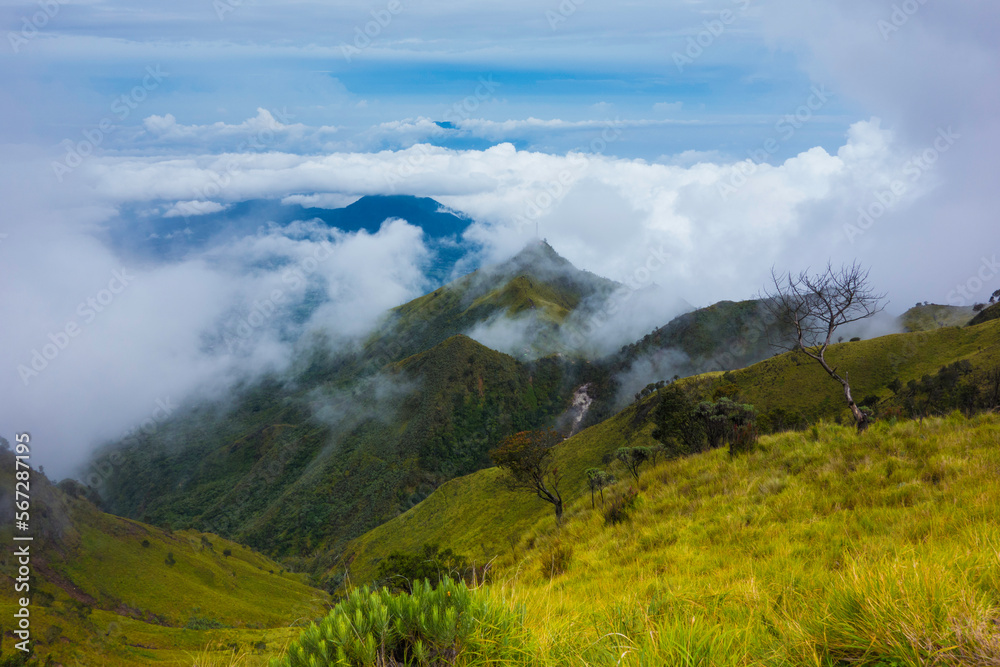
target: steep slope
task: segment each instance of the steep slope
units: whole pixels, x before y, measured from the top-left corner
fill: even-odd
[[[994,627],[1000,604],[995,585],[1000,569],[995,547],[1000,517],[1000,487],[995,482],[1000,426],[998,415],[981,415],[968,421],[962,416],[877,425],[860,437],[850,428],[825,424],[809,432],[765,436],[754,453],[733,459],[720,450],[647,468],[637,483],[627,480],[605,494],[614,497],[633,485],[638,492],[623,521],[613,526],[582,497],[569,507],[563,528],[556,530],[550,519],[522,536],[514,558],[509,549],[494,570],[494,595],[513,605],[521,604],[540,648],[540,664],[638,665],[853,665],[917,667],[932,664],[954,666],[997,664],[1000,654]]]
[[[574,311],[598,307],[622,285],[579,269],[560,256],[545,241],[530,244],[511,259],[499,265],[486,267],[452,282],[426,295],[394,309],[387,323],[366,343],[366,356],[370,358],[400,358],[429,348],[457,333],[468,333],[478,325],[488,324],[501,318],[507,321],[520,319],[530,334],[528,344],[532,349],[531,357],[540,357],[560,351],[557,336],[558,326]]]
[[[245,547],[213,535],[190,531],[172,532],[102,513],[83,495],[83,486],[69,481],[54,486],[40,473],[32,470],[30,482],[30,546],[33,577],[31,584],[31,618],[36,653],[66,664],[136,665],[176,659],[188,651],[200,651],[209,643],[242,645],[245,649],[259,643],[274,649],[288,641],[290,623],[321,614],[327,599],[326,593],[307,586],[302,576],[286,573],[282,567]],[[14,509],[14,455],[4,442],[0,451],[0,539],[12,545]],[[5,549],[5,585],[0,596],[0,612],[11,619],[17,602],[12,577],[14,558]],[[4,640],[5,655],[14,644],[8,636]]]
[[[268,377],[235,389],[231,401],[186,406],[152,434],[143,434],[100,452],[95,469],[102,471],[101,493],[110,512],[177,528],[195,527],[244,541],[299,567],[313,567],[302,560],[316,552],[329,550],[409,508],[446,480],[488,466],[487,451],[509,432],[555,423],[593,371],[583,360],[551,357],[516,360],[461,335],[471,328],[492,321],[531,316],[538,326],[533,339],[544,348],[546,336],[557,336],[559,321],[610,294],[618,284],[576,269],[545,243],[534,243],[507,262],[478,271],[390,312],[385,323],[360,349],[335,351],[321,339],[306,347],[290,373],[283,377]]]
[[[494,467],[449,482],[408,512],[352,542],[338,568],[348,565],[353,582],[373,577],[377,562],[396,549],[415,551],[424,544],[437,543],[484,562],[511,551],[511,540],[539,522],[552,522],[552,507],[527,493],[506,491],[498,482],[498,471]],[[954,362],[968,360],[972,369],[983,370],[1000,366],[1000,321],[971,328],[948,328],[836,345],[827,353],[831,363],[851,373],[856,396],[874,395],[891,396],[889,382],[916,380]],[[848,414],[839,385],[831,381],[816,364],[789,352],[738,371],[718,372],[684,379],[681,384],[697,396],[710,399],[720,387],[755,405],[766,418],[778,408],[803,415],[808,420],[844,418]],[[650,418],[656,395],[635,403],[619,413],[556,446],[556,458],[564,476],[564,497],[588,496],[585,469],[601,466],[606,456],[623,445],[653,445]]]
[[[301,567],[316,549],[329,549],[389,519],[423,499],[444,480],[488,466],[487,451],[508,433],[548,422],[562,411],[571,388],[565,385],[565,365],[548,359],[526,365],[459,335],[413,357],[389,365],[379,374],[356,381],[346,388],[326,384],[296,395],[288,386],[267,382],[245,393],[234,409],[221,415],[192,411],[180,417],[174,426],[118,452],[119,463],[101,489],[111,511],[158,524],[199,528],[237,539]]]

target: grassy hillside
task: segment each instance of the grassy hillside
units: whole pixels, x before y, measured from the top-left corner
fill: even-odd
[[[550,506],[526,493],[505,491],[497,481],[497,470],[489,469],[449,482],[416,507],[350,543],[345,554],[353,581],[371,579],[378,561],[394,550],[416,550],[424,543],[437,543],[483,561],[512,550],[509,538],[538,523],[552,522]],[[966,358],[976,369],[1000,365],[1000,321],[969,328],[949,328],[911,334],[902,334],[832,346],[828,355],[832,364],[850,373],[858,397],[870,394],[891,395],[886,385],[897,377],[903,382],[936,372],[941,366]],[[848,417],[840,385],[830,380],[815,363],[788,352],[738,371],[708,374],[684,380],[683,385],[708,398],[719,389],[734,391],[765,414],[779,407],[812,420]],[[556,456],[565,476],[564,495],[570,498],[587,495],[584,470],[601,465],[604,457],[623,445],[654,445],[648,420],[655,398],[648,398],[556,446]]]
[[[826,355],[830,364],[849,376],[855,401],[871,395],[885,400],[894,396],[888,386],[895,378],[905,385],[908,381],[936,373],[942,366],[963,360],[968,360],[974,369],[985,369],[1000,366],[1000,322],[973,327],[950,327],[915,333],[890,335],[869,340],[831,345]],[[691,383],[701,383],[700,391],[707,397],[721,387],[737,390],[742,400],[752,404],[763,414],[778,408],[801,415],[808,423],[820,418],[849,420],[848,412],[840,385],[830,379],[814,361],[802,355],[782,354],[744,369],[692,379]]]
[[[102,513],[68,486],[69,493],[51,485],[40,473],[34,472],[31,481],[32,587],[32,625],[37,653],[67,664],[131,665],[175,661],[192,652],[235,645],[245,652],[280,648],[289,639],[291,625],[322,614],[328,595],[307,585],[302,575],[287,573],[281,566],[247,548],[214,535],[189,531],[167,532],[148,525]],[[1,540],[11,545],[13,517],[13,454],[8,450],[0,452],[0,490]],[[12,573],[16,564],[10,548],[1,555],[6,582],[0,595],[0,614],[11,619],[16,604]],[[13,639],[4,637],[4,655],[11,653]]]
[[[719,450],[664,464],[641,475],[633,508],[625,522],[610,526],[586,498],[576,501],[561,531],[547,521],[523,537],[518,555],[498,565],[499,596],[525,607],[544,664],[639,665],[995,665],[1000,659],[995,623],[1000,613],[1000,528],[1000,487],[994,481],[1000,458],[1000,417],[989,415],[967,420],[960,416],[894,425],[878,424],[859,438],[852,429],[825,424],[809,432],[766,436],[755,453],[734,459]]]
[[[900,322],[905,332],[927,331],[943,327],[958,326],[965,326],[976,314],[971,306],[954,306],[931,304],[914,306],[900,317]]]

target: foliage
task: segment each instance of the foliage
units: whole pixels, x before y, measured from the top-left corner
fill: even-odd
[[[604,504],[604,489],[612,484],[616,481],[614,476],[603,469],[597,468],[588,468],[585,472],[587,477],[591,495],[592,508],[595,508],[595,493],[599,493],[602,501],[602,507]]]
[[[935,414],[941,415],[958,409],[969,415],[982,411],[992,410],[1000,407],[1000,365],[977,372],[969,361],[963,360],[941,367],[935,375],[926,374],[919,379],[911,380],[897,391],[892,403],[901,407],[904,414],[912,418]]]
[[[350,558],[350,579],[361,582],[373,580],[378,560],[400,546],[414,551],[431,542],[448,544],[463,554],[476,553],[488,558],[512,551],[506,537],[512,534],[530,535],[551,525],[549,510],[528,494],[498,490],[499,469],[490,469],[449,482],[417,506],[349,544],[345,558]],[[853,368],[863,367],[869,370],[855,382],[859,396],[880,395],[879,413],[886,423],[887,397],[892,395],[886,385],[895,377],[903,383],[927,373],[934,374],[943,365],[967,358],[979,374],[1000,364],[1000,321],[973,327],[949,327],[926,332],[894,335],[832,346],[827,357],[854,376]],[[815,366],[797,355],[787,353],[727,374],[711,373],[674,382],[693,398],[710,397],[718,384],[737,384],[741,398],[765,415],[777,408],[802,418],[797,427],[806,429],[802,437],[811,438],[809,426],[847,415],[837,383],[816,381]],[[650,397],[640,405],[632,405],[605,421],[579,433],[553,448],[553,456],[565,480],[560,487],[568,503],[580,497],[585,503],[590,492],[586,469],[601,465],[623,441],[651,447],[657,398]],[[644,474],[639,487],[656,483],[665,467]],[[666,470],[675,471],[690,457],[680,457],[667,463]],[[747,459],[741,455],[734,464]]]
[[[976,315],[972,308],[967,306],[955,306],[931,304],[919,304],[908,310],[899,318],[904,331],[909,332],[925,331],[948,326],[965,326]]]
[[[557,540],[552,544],[549,547],[539,560],[541,575],[551,580],[567,571],[572,560],[573,552],[572,547]]]
[[[464,556],[454,553],[451,548],[441,549],[437,544],[426,544],[420,553],[393,552],[379,563],[377,574],[379,580],[392,589],[411,592],[414,582],[429,581],[432,586],[437,586],[444,577],[463,579],[468,569],[468,563]]]
[[[715,402],[704,401],[698,404],[694,411],[695,418],[700,422],[708,440],[709,448],[713,449],[728,444],[731,454],[746,452],[757,442],[757,432],[755,423],[756,411],[752,405],[736,403],[726,398],[722,398]]]
[[[563,510],[563,500],[559,490],[561,474],[552,457],[552,449],[561,440],[555,430],[522,432],[506,437],[499,447],[490,453],[494,462],[505,474],[503,480],[509,489],[523,489],[533,492],[541,499],[553,504],[557,523],[561,521]]]
[[[391,665],[433,666],[442,665],[494,665],[529,662],[531,653],[530,640],[525,631],[523,612],[493,600],[486,589],[471,589],[446,577],[436,588],[426,581],[415,585],[412,593],[394,594],[387,589],[355,589],[319,623],[310,625],[287,650],[284,656],[271,662],[271,667],[315,667],[329,665],[380,667]]]
[[[654,429],[651,436],[662,444],[664,452],[668,458],[694,453],[703,450],[705,438],[703,427],[694,413],[695,406],[684,390],[675,382],[658,391],[658,400],[653,415]]]
[[[648,461],[652,458],[652,453],[649,447],[641,446],[635,447],[621,447],[615,451],[615,458],[622,463],[637,482],[639,477],[638,472],[642,464]]]

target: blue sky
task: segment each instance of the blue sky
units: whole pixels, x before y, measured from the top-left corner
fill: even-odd
[[[8,33],[3,58],[4,109],[26,121],[23,125],[4,124],[2,136],[10,140],[32,139],[58,142],[106,116],[113,99],[129,92],[151,63],[171,74],[125,122],[172,113],[181,124],[236,123],[254,115],[257,108],[286,109],[301,123],[338,126],[353,134],[381,122],[418,117],[440,119],[471,95],[484,77],[497,85],[487,99],[477,100],[473,117],[499,121],[515,118],[685,121],[624,137],[616,146],[616,155],[649,159],[686,150],[718,151],[739,157],[758,146],[782,117],[796,111],[817,82],[831,90],[831,98],[775,157],[784,158],[816,145],[835,151],[849,123],[865,115],[862,106],[838,93],[832,82],[814,81],[793,52],[767,44],[757,6],[736,2],[602,4],[597,2],[529,3],[400,3],[394,15],[384,3],[239,3],[231,6],[223,2],[220,21],[211,2],[149,3],[133,8],[114,2],[52,4],[60,9],[31,37],[23,21],[40,25],[38,3],[7,3],[1,8]],[[558,151],[573,149],[580,137],[546,133],[507,137],[519,147]],[[355,29],[379,28],[369,46],[357,50]],[[688,41],[700,39],[706,44],[699,56]],[[564,19],[552,28],[545,13]],[[698,55],[678,66],[675,56]],[[720,17],[728,11],[732,17],[727,25]],[[392,17],[383,28],[375,20]]]
[[[0,434],[31,428],[52,445],[47,463],[66,472],[95,445],[146,421],[160,403],[218,389],[224,381],[288,364],[292,350],[265,325],[240,357],[208,352],[203,343],[282,284],[280,273],[247,269],[308,260],[323,241],[336,248],[315,275],[328,300],[309,324],[346,340],[374,327],[385,310],[426,291],[428,247],[420,229],[398,220],[376,233],[340,234],[303,222],[291,230],[274,230],[263,219],[257,234],[158,263],[137,263],[103,241],[122,216],[182,216],[192,227],[244,200],[263,198],[337,208],[370,193],[429,196],[474,218],[463,240],[484,263],[509,257],[533,237],[535,226],[574,265],[635,286],[657,285],[669,298],[697,305],[753,297],[774,268],[792,270],[860,260],[897,315],[917,301],[970,305],[1000,287],[997,162],[1000,151],[1000,4],[971,0],[541,0],[378,0],[362,2],[247,0],[0,0],[0,319],[8,323],[0,339]],[[28,383],[18,371],[72,322],[86,325]],[[98,294],[112,299],[91,321],[78,308]],[[116,271],[135,277],[121,293],[105,292]],[[367,28],[371,44],[353,40]]]

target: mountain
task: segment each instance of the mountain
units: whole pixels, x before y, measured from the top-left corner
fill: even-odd
[[[423,544],[438,544],[483,563],[510,553],[513,545],[530,540],[538,525],[552,523],[552,507],[523,491],[508,491],[499,484],[497,468],[488,468],[444,484],[424,501],[398,517],[351,542],[332,572],[340,579],[347,567],[352,582],[373,580],[378,562],[394,551],[418,552]],[[887,417],[904,416],[911,397],[904,388],[895,391],[888,386],[896,379],[905,387],[912,380],[916,391],[937,373],[956,363],[968,362],[965,382],[982,382],[983,374],[1000,367],[1000,321],[995,320],[980,326],[967,328],[944,328],[926,332],[893,335],[831,346],[826,356],[834,366],[850,373],[855,397],[873,396],[883,402],[878,407]],[[761,414],[760,426],[777,431],[826,419],[851,423],[840,385],[830,379],[816,363],[795,353],[785,353],[739,370],[709,373],[683,379],[679,384],[696,400],[709,400],[725,395],[753,404]],[[653,445],[651,415],[657,401],[655,392],[556,446],[554,456],[563,475],[562,490],[564,497],[589,507],[590,498],[585,470],[606,465],[617,447]],[[940,392],[941,383],[931,390]],[[923,408],[915,405],[918,416]],[[952,411],[945,403],[944,413]]]
[[[433,199],[403,195],[375,195],[362,197],[342,208],[320,208],[268,199],[252,200],[234,203],[219,211],[194,215],[178,215],[175,208],[165,207],[152,210],[124,206],[117,218],[109,223],[108,242],[123,255],[163,261],[180,258],[213,245],[253,235],[270,226],[285,228],[293,222],[317,220],[326,226],[348,232],[366,231],[374,235],[386,219],[402,219],[422,229],[434,257],[428,274],[435,278],[447,278],[464,250],[458,242],[472,220],[460,212],[452,211]]]
[[[366,354],[379,358],[382,350],[396,349],[395,356],[409,355],[428,348],[457,333],[477,332],[486,341],[498,343],[490,346],[518,355],[535,358],[563,351],[566,346],[559,340],[558,329],[573,314],[583,318],[601,306],[621,285],[615,282],[576,268],[543,240],[530,244],[509,260],[498,265],[485,267],[393,310],[385,324],[366,344]]]
[[[559,356],[518,358],[493,350],[462,334],[484,322],[530,317],[541,326],[538,336],[555,335],[557,322],[615,290],[617,284],[574,268],[545,244],[533,244],[507,262],[475,272],[389,313],[383,326],[358,349],[331,350],[320,342],[308,347],[289,375],[268,377],[236,388],[232,397],[214,403],[186,405],[156,432],[105,448],[96,460],[118,460],[99,490],[107,510],[159,525],[206,530],[243,542],[298,568],[317,569],[313,555],[334,552],[342,544],[413,506],[446,480],[489,466],[488,451],[509,433],[568,422],[575,391],[589,381],[591,369],[586,360]]]
[[[286,572],[283,567],[245,547],[214,535],[188,531],[170,531],[100,512],[88,499],[85,487],[68,479],[55,486],[39,471],[30,471],[30,532],[33,542],[13,543],[15,458],[6,441],[0,440],[0,536],[8,544],[31,544],[31,624],[35,651],[62,664],[134,665],[161,660],[175,660],[203,650],[208,643],[240,645],[242,652],[256,645],[273,650],[285,645],[294,631],[287,627],[298,619],[320,615],[327,599],[326,593],[306,585],[304,576]],[[0,610],[11,619],[18,604],[12,574],[4,574],[8,581],[0,595]],[[14,655],[12,633],[3,637],[4,655]]]

